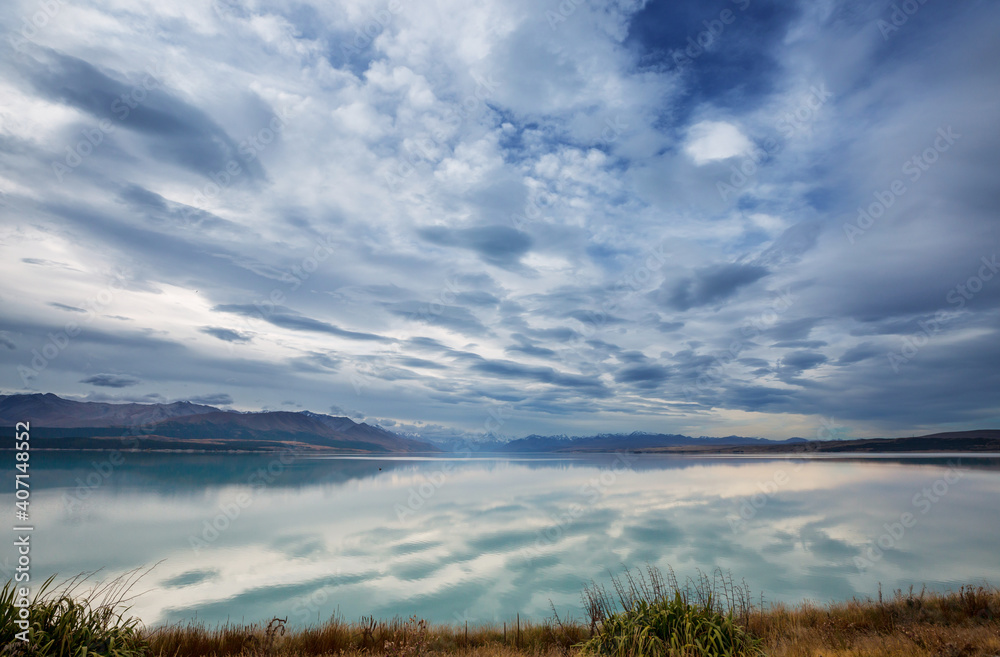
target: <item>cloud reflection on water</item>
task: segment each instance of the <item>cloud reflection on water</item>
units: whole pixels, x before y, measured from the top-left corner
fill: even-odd
[[[580,617],[580,591],[592,579],[601,580],[624,566],[672,566],[682,576],[717,567],[728,569],[770,600],[838,599],[911,584],[945,587],[951,583],[1000,578],[994,547],[1000,542],[1000,526],[991,521],[1000,502],[1000,460],[965,460],[964,476],[897,542],[864,572],[853,562],[902,512],[914,511],[913,497],[948,471],[946,460],[792,460],[635,456],[625,468],[613,456],[511,457],[468,459],[329,459],[296,461],[269,485],[256,490],[247,483],[249,475],[268,460],[262,456],[133,455],[71,515],[64,509],[63,496],[90,465],[87,456],[46,455],[33,475],[33,508],[38,521],[35,576],[103,568],[109,574],[164,560],[144,582],[151,589],[133,608],[146,622],[252,620],[288,614],[298,623],[323,619],[338,609],[347,618],[419,614],[435,622],[486,621],[514,616],[543,617],[550,613],[549,600],[562,612]],[[242,494],[252,500],[211,543],[195,552],[189,539]],[[417,509],[406,506],[408,498],[433,477],[436,483]],[[756,500],[752,516],[733,528],[748,500]],[[783,486],[768,489],[780,471]],[[437,476],[449,464],[444,481]]]

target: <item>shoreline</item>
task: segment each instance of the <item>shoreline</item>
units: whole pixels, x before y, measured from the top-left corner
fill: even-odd
[[[850,655],[893,657],[991,657],[1000,653],[1000,590],[986,585],[965,585],[943,592],[897,590],[888,595],[818,603],[806,600],[797,604],[765,603],[762,608],[753,602],[746,589],[723,587],[721,591],[711,591],[725,597],[738,625],[759,641],[763,654],[773,657]],[[600,621],[550,618],[535,622],[518,617],[486,623],[428,623],[415,615],[409,618],[377,619],[368,616],[352,623],[336,618],[303,626],[287,626],[278,617],[257,623],[208,626],[195,623],[149,628],[148,635],[154,655],[237,657],[248,653],[224,650],[237,637],[256,636],[255,645],[269,645],[270,654],[297,657],[384,655],[394,657],[430,654],[493,657],[548,656],[586,656],[600,654],[581,646],[612,626],[607,618]],[[183,645],[200,645],[198,652],[177,652]]]
[[[622,453],[651,456],[690,457],[827,459],[832,458],[887,458],[954,457],[971,456],[985,458],[1000,458],[1000,450],[910,450],[906,451],[852,450],[797,450],[745,449],[741,447],[732,451],[697,448],[657,448],[610,450],[525,451],[475,452],[475,458],[493,458],[534,456],[545,457],[597,456],[604,455],[613,456]],[[33,447],[31,451],[61,453],[90,452],[106,453],[110,452],[164,454],[276,454],[294,452],[299,458],[339,456],[363,458],[383,458],[428,457],[453,460],[473,460],[463,452],[364,452],[314,448],[299,450],[289,448],[283,449],[189,449],[85,447]],[[15,451],[13,447],[0,447],[0,452]]]
[[[818,604],[807,600],[796,604],[757,602],[749,587],[721,570],[679,583],[674,572],[648,568],[611,576],[611,585],[593,584],[582,591],[584,619],[561,619],[556,612],[541,621],[514,617],[486,623],[429,623],[418,615],[381,620],[368,615],[349,622],[336,611],[325,621],[288,627],[289,614],[251,623],[187,621],[148,627],[128,613],[133,589],[145,573],[138,569],[81,593],[81,575],[48,589],[48,583],[28,601],[27,642],[34,645],[57,644],[88,648],[88,654],[106,655],[113,642],[116,657],[414,657],[426,655],[481,657],[643,657],[647,655],[705,657],[830,657],[837,654],[864,657],[993,657],[1000,654],[1000,590],[984,581],[939,591],[897,589],[884,595],[880,585],[877,595]],[[0,617],[11,619],[23,605],[7,582],[0,597]],[[16,628],[4,623],[0,630],[0,640],[13,655],[32,654],[15,636]],[[699,646],[696,650],[676,650],[677,645]]]

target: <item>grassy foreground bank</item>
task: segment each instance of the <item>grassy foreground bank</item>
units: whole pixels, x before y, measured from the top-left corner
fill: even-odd
[[[324,655],[406,657],[435,654],[493,657],[576,655],[581,657],[696,656],[771,656],[987,657],[1000,656],[1000,589],[984,586],[965,586],[947,593],[901,591],[882,597],[821,605],[805,604],[794,606],[755,603],[746,587],[719,573],[710,578],[704,575],[680,587],[672,572],[664,577],[655,568],[611,578],[610,586],[593,585],[582,593],[588,617],[582,621],[561,620],[556,614],[542,623],[513,618],[509,622],[474,626],[430,625],[417,617],[382,621],[367,617],[355,623],[336,618],[306,628],[287,628],[281,618],[249,625],[230,624],[210,627],[198,624],[145,628],[127,614],[128,586],[118,582],[78,596],[79,580],[57,589],[48,589],[30,602],[30,644],[15,639],[19,609],[10,583],[0,597],[0,655],[113,655],[117,657],[310,657]]]

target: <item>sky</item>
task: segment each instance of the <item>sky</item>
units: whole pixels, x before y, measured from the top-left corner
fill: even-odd
[[[0,385],[3,393],[47,392],[89,401],[194,401],[237,410],[303,410],[344,415],[405,433],[437,438],[644,431],[777,438],[891,436],[1000,426],[1000,189],[996,178],[1000,156],[1000,4],[983,1],[720,0],[696,1],[395,0],[368,2],[121,0],[13,0],[0,6]]]

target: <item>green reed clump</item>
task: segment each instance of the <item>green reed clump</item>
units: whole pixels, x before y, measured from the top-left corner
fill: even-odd
[[[97,585],[87,592],[80,593],[80,589],[89,577],[79,575],[53,588],[54,576],[47,579],[34,594],[28,605],[28,642],[23,641],[16,636],[24,631],[15,621],[22,620],[19,607],[15,606],[19,584],[9,580],[0,592],[0,648],[2,657],[85,657],[89,655],[113,657],[135,657],[148,655],[147,643],[142,635],[138,619],[127,616],[128,593],[139,576],[137,571],[132,571],[109,582]]]
[[[718,571],[712,580],[702,574],[699,579],[681,589],[671,571],[666,581],[657,569],[650,567],[646,574],[626,572],[623,578],[611,578],[617,595],[610,595],[605,588],[594,585],[585,591],[584,600],[595,635],[580,646],[585,654],[607,657],[746,657],[762,655],[761,642],[746,631],[736,618],[747,619],[752,609],[748,589],[743,585],[734,585],[731,578]]]

